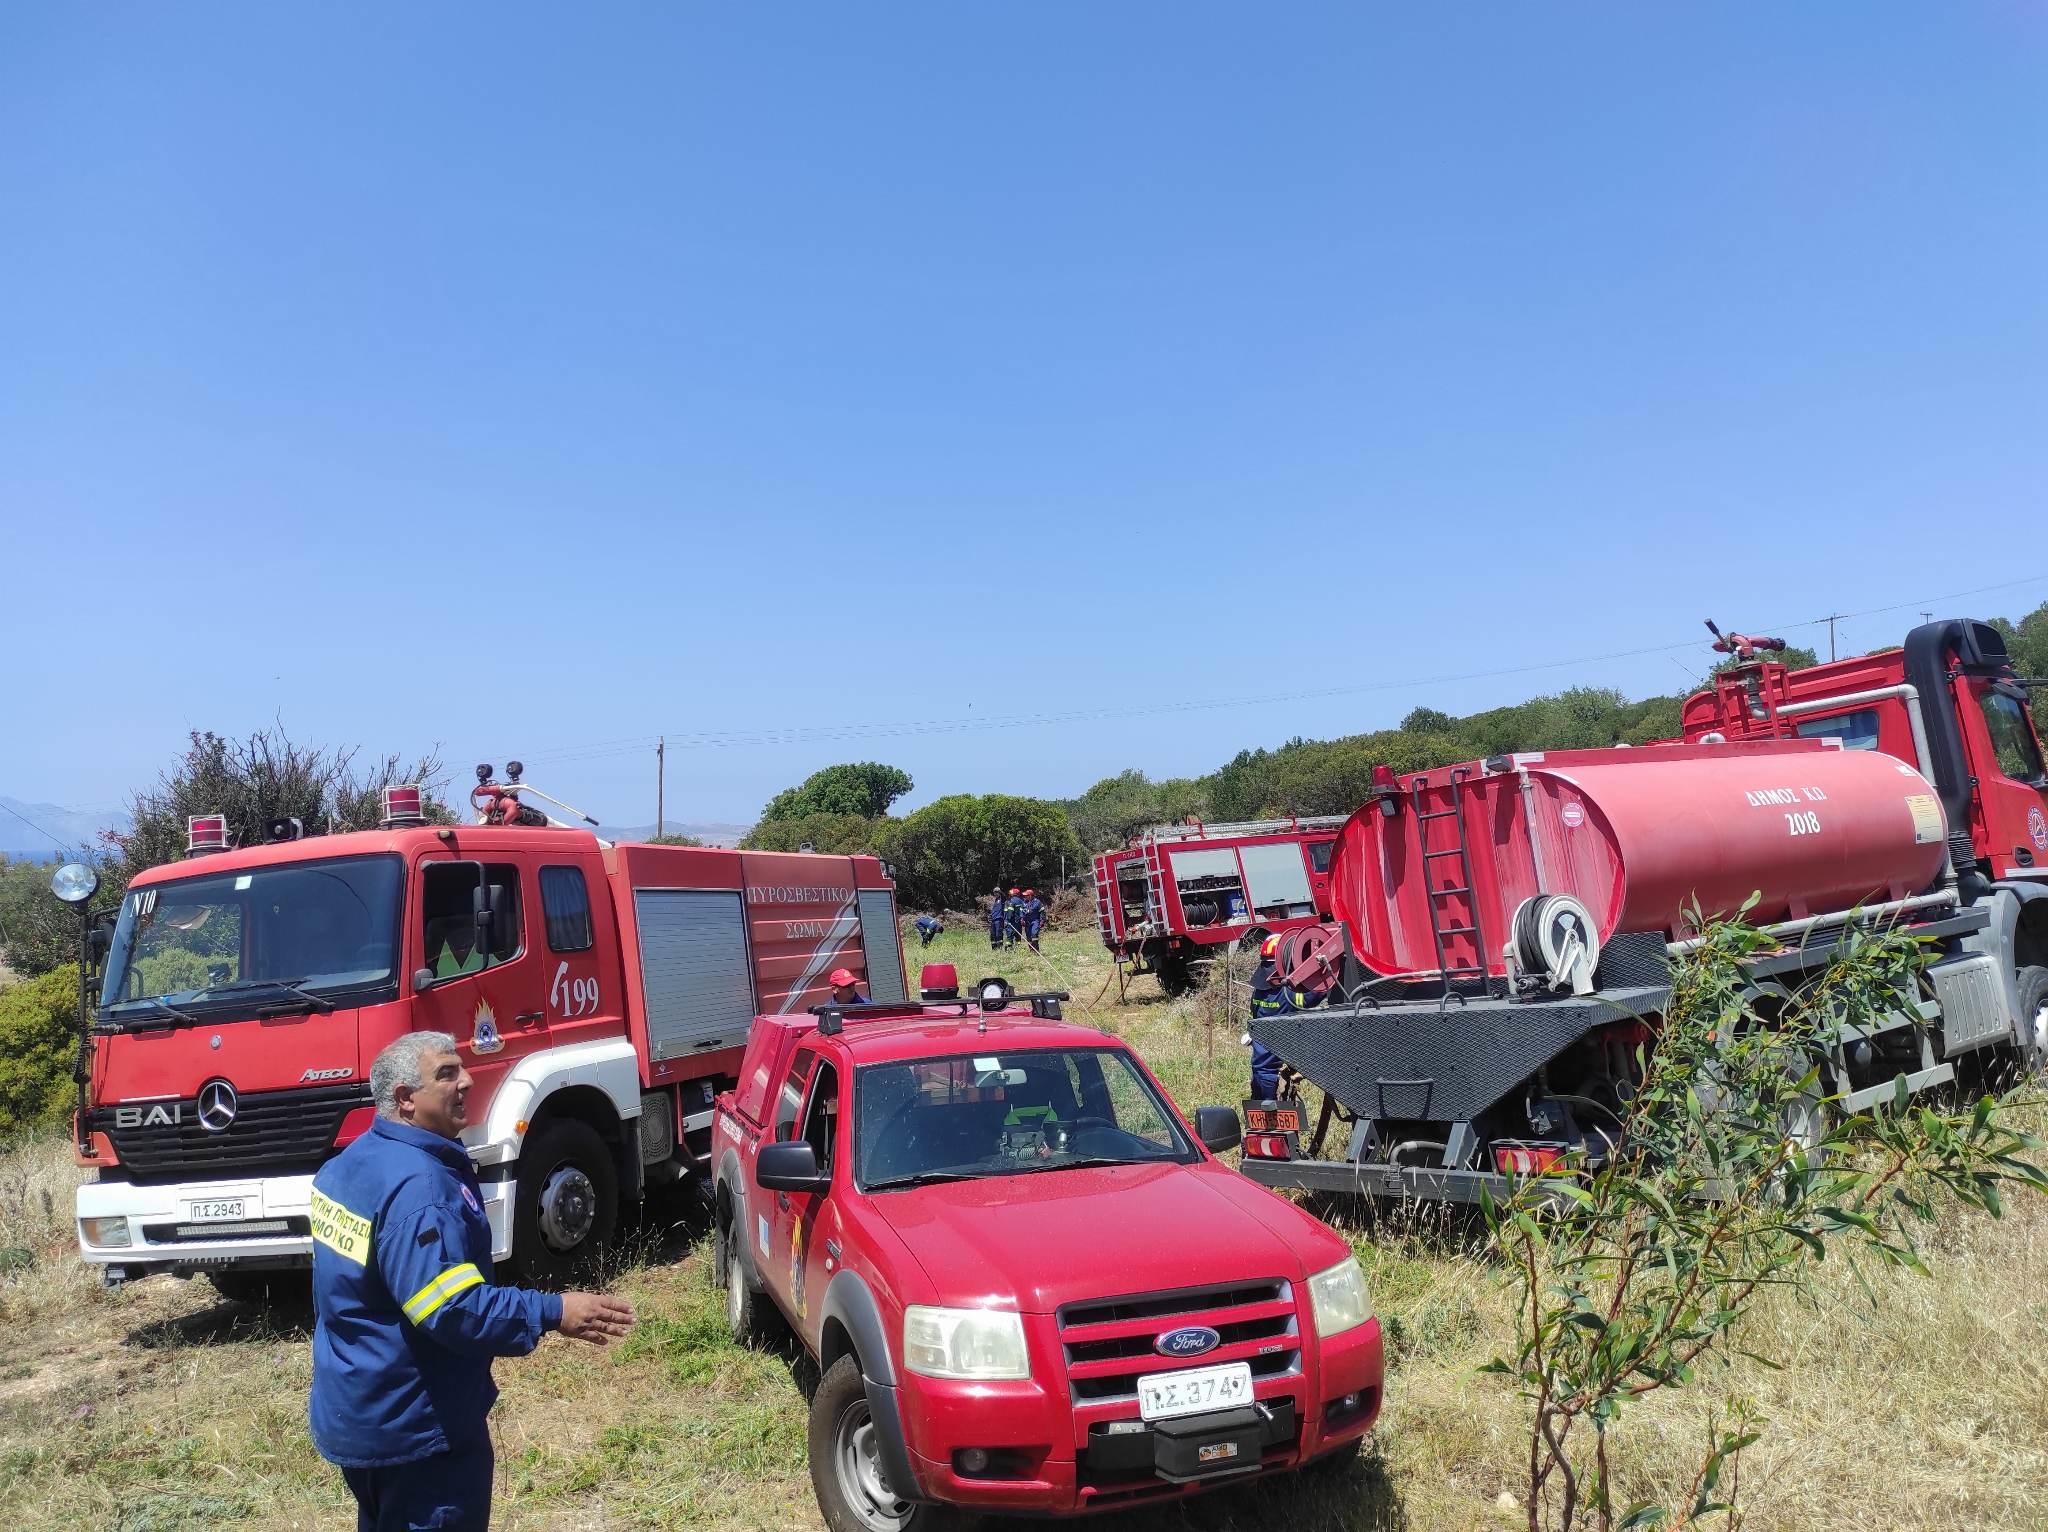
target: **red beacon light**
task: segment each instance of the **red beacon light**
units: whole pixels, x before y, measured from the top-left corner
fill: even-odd
[[[229,849],[227,820],[224,814],[188,816],[188,837],[187,856],[194,856],[224,852]]]
[[[1396,774],[1390,766],[1383,763],[1372,767],[1373,793],[1378,802],[1383,817],[1394,817],[1399,805],[1399,784]]]
[[[419,784],[398,786],[386,786],[382,791],[383,810],[381,824],[385,829],[424,825],[423,790]]]

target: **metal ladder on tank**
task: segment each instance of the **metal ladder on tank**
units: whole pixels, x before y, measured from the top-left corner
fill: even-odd
[[[1454,987],[1459,980],[1485,981],[1484,948],[1460,788],[1468,772],[1463,766],[1449,772],[1449,809],[1425,810],[1423,794],[1427,778],[1417,777],[1409,788],[1425,887],[1426,901],[1445,999],[1462,998]],[[1447,956],[1446,939],[1469,935],[1478,958],[1476,965],[1450,966]],[[1442,819],[1454,820],[1456,846],[1431,849],[1429,824]],[[1463,881],[1439,888],[1434,883],[1433,862],[1452,857],[1457,858],[1457,875]],[[1462,895],[1471,925],[1445,925],[1442,901]]]

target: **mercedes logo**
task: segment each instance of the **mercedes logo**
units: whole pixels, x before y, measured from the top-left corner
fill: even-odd
[[[202,1127],[208,1131],[217,1133],[225,1130],[234,1122],[238,1105],[236,1093],[226,1080],[212,1080],[202,1087],[197,1098],[197,1115]]]

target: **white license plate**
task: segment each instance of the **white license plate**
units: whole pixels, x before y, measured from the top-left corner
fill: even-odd
[[[249,1204],[246,1198],[206,1201],[196,1201],[190,1204],[190,1219],[194,1222],[240,1221],[249,1217]]]
[[[1150,1421],[1250,1405],[1254,1397],[1249,1363],[1240,1362],[1203,1368],[1140,1376],[1137,1386],[1141,1418]]]

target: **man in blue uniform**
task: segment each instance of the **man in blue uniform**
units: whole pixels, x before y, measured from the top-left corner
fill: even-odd
[[[943,929],[943,923],[935,916],[928,913],[917,916],[914,925],[919,935],[921,948],[928,947]]]
[[[1004,930],[1004,947],[1009,948],[1015,946],[1023,931],[1023,901],[1021,888],[1008,889],[1008,896],[1003,902]]]
[[[1039,941],[1045,915],[1045,906],[1033,889],[1025,889],[1019,906],[1022,929],[1031,952],[1039,952]]]
[[[857,978],[851,970],[842,967],[832,971],[828,978],[831,995],[831,1003],[837,1005],[865,1005],[871,1003],[868,997],[859,990]]]
[[[472,1081],[446,1033],[418,1032],[399,1038],[374,1059],[370,1082],[378,1114],[369,1131],[318,1171],[312,1193],[314,1333],[310,1425],[317,1450],[340,1468],[358,1504],[357,1532],[482,1532],[488,1528],[494,1464],[486,1417],[496,1396],[491,1359],[531,1352],[548,1329],[599,1345],[626,1333],[634,1314],[623,1300],[585,1292],[551,1293],[491,1285],[491,1236],[475,1171],[459,1140]]]
[[[1289,989],[1277,971],[1279,938],[1270,935],[1261,946],[1260,959],[1250,980],[1250,1022],[1245,1039],[1251,1047],[1251,1099],[1274,1100],[1279,1094],[1283,1064],[1279,1056],[1257,1039],[1257,1023],[1263,1017],[1283,1015],[1307,1007],[1307,998],[1301,991]]]
[[[1002,949],[1006,915],[1006,907],[1004,893],[999,885],[994,891],[989,912],[989,935],[992,952]]]

